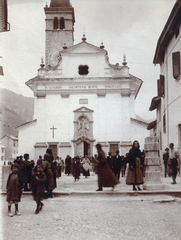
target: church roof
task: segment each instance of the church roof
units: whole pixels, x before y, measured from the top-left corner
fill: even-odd
[[[69,0],[51,0],[50,7],[71,7],[71,5]]]
[[[86,53],[89,48],[90,51],[88,52],[98,52],[102,53],[101,52],[105,54],[107,54],[107,51],[89,43],[85,41],[83,41],[79,43],[69,47],[70,48],[65,49],[60,52],[65,53],[71,53],[75,52],[74,53],[80,50],[82,51],[84,47],[85,49],[86,47]]]

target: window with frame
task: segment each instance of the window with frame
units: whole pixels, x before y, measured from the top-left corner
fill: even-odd
[[[89,73],[88,69],[89,71],[89,67],[86,65],[80,65],[78,69],[79,76],[80,75],[87,75]]]
[[[173,76],[176,80],[180,75],[180,52],[179,51],[177,52],[173,52],[172,55],[172,61],[173,67],[172,65],[173,71]]]

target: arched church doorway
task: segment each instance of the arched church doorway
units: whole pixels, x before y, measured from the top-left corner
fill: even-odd
[[[74,143],[74,154],[82,157],[86,155],[90,157],[93,155],[93,141],[94,143],[95,139],[93,139],[93,112],[92,110],[85,107],[82,107],[74,111],[74,134],[72,142]]]

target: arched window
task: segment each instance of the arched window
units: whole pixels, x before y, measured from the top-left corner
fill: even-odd
[[[60,29],[65,29],[65,21],[63,17],[61,17],[60,20]]]
[[[55,17],[53,23],[53,29],[58,29],[58,19],[59,18]]]
[[[80,65],[79,68],[79,74],[82,75],[87,75],[89,71],[88,72],[89,67],[86,65]]]

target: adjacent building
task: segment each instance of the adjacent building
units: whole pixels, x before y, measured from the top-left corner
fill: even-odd
[[[181,152],[181,1],[177,0],[174,6],[159,38],[157,44],[153,62],[155,65],[158,64],[160,65],[160,76],[157,82],[158,87],[158,91],[157,95],[152,99],[150,107],[150,111],[156,110],[157,119],[148,125],[148,129],[152,129],[152,134],[159,137],[160,151],[164,151],[165,148],[169,146],[169,143],[173,142],[176,148]]]
[[[3,160],[12,161],[17,157],[18,153],[18,138],[14,136],[7,134],[3,136],[0,140],[2,144],[3,150],[2,149],[3,153]]]
[[[143,81],[130,73],[125,55],[121,66],[118,63],[114,65],[110,63],[107,51],[102,43],[98,46],[93,45],[87,41],[84,33],[80,43],[74,45],[74,24],[75,20],[74,9],[68,0],[51,0],[50,5],[45,7],[46,25],[45,33],[46,37],[45,64],[43,58],[37,76],[25,83],[34,92],[34,120],[30,122],[23,124],[17,128],[19,132],[18,138],[19,142],[18,150],[19,154],[28,152],[31,158],[36,160],[39,155],[43,155],[48,147],[52,148],[54,157],[59,156],[64,158],[68,155],[73,156],[78,155],[82,156],[86,155],[93,156],[96,152],[95,144],[101,143],[106,153],[110,151],[114,155],[117,148],[123,156],[128,152],[134,140],[137,139],[143,149],[145,137],[149,134],[146,122],[135,115],[135,100],[139,92]]]

